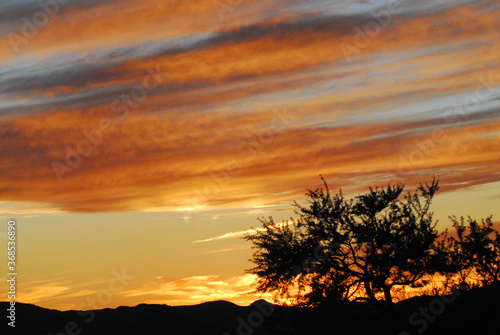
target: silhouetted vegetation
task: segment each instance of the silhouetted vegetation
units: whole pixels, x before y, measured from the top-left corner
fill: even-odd
[[[493,223],[491,217],[484,219],[479,223],[475,220],[469,217],[466,222],[464,218],[450,217],[456,232],[456,237],[448,237],[447,231],[442,235],[444,236],[441,246],[443,257],[447,257],[445,270],[442,272],[447,276],[449,281],[455,280],[458,284],[469,286],[484,286],[496,284],[500,283],[500,236],[499,232],[493,229]]]
[[[273,312],[268,316],[251,321],[250,317],[259,311],[255,303],[249,306],[241,307],[228,302],[219,301],[190,306],[149,305],[143,304],[133,307],[123,307],[95,311],[95,317],[90,323],[86,323],[81,312],[75,311],[60,312],[20,303],[16,305],[21,320],[17,325],[14,333],[5,321],[0,327],[0,334],[34,335],[61,334],[103,335],[108,334],[133,335],[141,334],[218,335],[301,335],[305,334],[332,335],[417,335],[452,334],[456,335],[483,334],[499,334],[500,328],[497,317],[500,313],[500,287],[496,285],[483,288],[474,288],[461,294],[454,299],[450,295],[446,299],[450,301],[439,315],[432,316],[432,321],[427,321],[424,333],[421,323],[416,327],[410,322],[411,316],[442,298],[424,296],[405,300],[394,304],[394,312],[389,313],[365,302],[340,302],[333,304],[324,304],[315,308],[304,308],[275,306]],[[0,308],[4,310],[8,308],[9,302],[0,302]]]
[[[491,218],[484,220],[481,225],[469,218],[467,227],[462,219],[451,218],[457,231],[457,238],[438,233],[430,211],[431,200],[439,188],[436,178],[429,184],[422,184],[412,193],[403,194],[404,185],[370,188],[368,192],[350,199],[344,198],[342,191],[332,196],[324,179],[324,188],[307,191],[307,207],[295,203],[297,219],[276,224],[272,218],[261,219],[262,227],[244,237],[257,249],[252,260],[256,266],[246,271],[258,276],[257,291],[275,293],[277,298],[285,298],[300,306],[316,306],[331,301],[368,301],[376,305],[392,306],[394,293],[400,288],[422,287],[429,283],[428,278],[438,273],[447,276],[441,291],[444,295],[451,292],[452,285],[474,282],[476,286],[493,284],[499,282],[500,239],[498,233],[493,230]]]
[[[439,188],[437,180],[419,186],[414,192],[403,193],[404,185],[371,189],[366,193],[347,200],[341,192],[332,196],[324,179],[324,187],[307,193],[308,206],[295,203],[297,218],[275,224],[272,217],[260,220],[263,226],[245,237],[257,249],[252,260],[257,265],[247,272],[258,275],[257,290],[261,292],[272,292],[298,306],[276,306],[262,300],[245,307],[222,301],[212,302],[191,306],[145,305],[99,310],[91,313],[95,318],[83,318],[89,312],[75,311],[60,312],[18,302],[16,309],[21,321],[16,326],[15,333],[20,335],[45,334],[181,334],[185,335],[206,334],[228,335],[301,334],[396,334],[400,335],[427,334],[500,334],[497,318],[500,312],[500,234],[494,229],[491,216],[478,222],[477,220],[451,217],[454,233],[438,232],[430,207],[433,197]],[[403,300],[397,288],[421,288],[421,296]],[[424,289],[437,276],[444,278],[439,287],[433,286],[428,296]],[[0,307],[6,310],[10,303],[0,301]],[[12,331],[4,321],[2,332]]]

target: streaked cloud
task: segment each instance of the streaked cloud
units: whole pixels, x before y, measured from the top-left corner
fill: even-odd
[[[259,297],[250,286],[256,281],[253,275],[245,275],[228,278],[223,280],[217,275],[205,275],[188,277],[177,280],[169,280],[159,276],[156,283],[149,284],[145,287],[130,291],[124,292],[124,296],[131,297],[140,297],[144,300],[153,303],[175,305],[192,305],[209,301],[226,300],[241,305],[248,305],[259,298]],[[260,296],[271,301],[272,297],[267,294]]]
[[[30,288],[29,292],[22,292],[18,295],[17,299],[25,303],[30,303],[34,304],[40,301],[49,297],[52,297],[60,295],[69,290],[69,287],[65,286],[58,286],[50,284],[43,286]]]
[[[116,44],[101,45],[96,32],[101,24],[116,32],[126,21],[129,26],[140,25],[148,14],[193,18],[215,10],[209,0],[174,8],[151,0],[143,4],[132,2],[130,9],[120,8],[113,2],[73,7],[45,28],[48,32],[74,22],[56,41],[72,47],[74,38],[64,40],[65,33],[82,29],[84,44],[74,48],[40,53],[28,48],[22,57],[0,65],[0,81],[5,102],[0,105],[3,120],[0,124],[2,171],[1,196],[4,201],[43,202],[54,209],[81,212],[94,212],[166,209],[266,206],[289,202],[315,182],[317,174],[363,187],[369,182],[405,180],[411,182],[433,173],[451,176],[449,181],[443,177],[443,186],[449,190],[498,180],[496,154],[498,144],[499,74],[494,70],[498,64],[498,31],[495,19],[497,12],[489,1],[430,7],[416,12],[404,2],[401,14],[392,16],[389,24],[360,46],[356,46],[359,30],[376,19],[365,11],[342,15],[322,14],[292,2],[288,12],[280,5],[265,7],[271,16],[259,19],[259,5],[243,3],[235,10],[249,19],[245,24],[228,19],[220,22],[216,15],[185,31],[168,30],[172,36],[146,38],[138,32]],[[404,174],[398,173],[399,166],[439,127],[446,132],[446,139]],[[139,102],[127,100],[152,68],[160,69],[163,80]],[[89,143],[88,134],[100,133],[103,120],[109,122],[109,130],[76,167],[69,167],[66,159]],[[482,98],[472,112],[454,111],[452,106],[466,100],[479,89]],[[342,47],[346,43],[358,49],[351,63],[347,62]],[[218,183],[231,165],[238,171],[222,187]],[[63,180],[60,184],[53,163],[65,165]],[[75,23],[93,14],[95,25],[80,26]],[[280,120],[273,111],[285,110],[290,119]],[[44,43],[45,29],[32,43]],[[328,3],[319,1],[313,7],[327,7]],[[482,173],[471,173],[470,164]],[[286,169],[275,162],[287,161]],[[114,8],[112,21],[109,17],[109,8]],[[160,25],[166,22],[152,20],[151,24]]]
[[[212,254],[217,253],[228,252],[247,249],[250,247],[246,246],[245,247],[231,248],[219,249],[207,252],[207,253]]]
[[[192,242],[195,243],[200,243],[226,239],[238,237],[240,238],[244,236],[245,235],[252,235],[257,233],[258,232],[264,232],[267,230],[264,228],[252,228],[246,230],[226,233],[219,236],[201,240],[196,240]],[[282,222],[278,222],[270,226],[272,230],[273,229],[291,224],[295,221],[290,220],[286,220]],[[224,252],[228,249],[223,249]]]

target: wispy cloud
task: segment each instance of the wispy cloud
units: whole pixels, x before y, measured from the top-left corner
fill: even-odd
[[[231,248],[218,249],[216,250],[206,252],[209,254],[219,253],[235,251],[240,250],[249,249],[249,246],[244,246],[246,247]]]
[[[226,233],[215,237],[200,240],[196,240],[192,242],[195,243],[201,243],[208,242],[216,240],[226,239],[230,238],[241,237],[245,235],[246,234],[250,234],[255,233],[255,229],[250,229],[246,230]],[[265,229],[259,228],[261,231],[265,231]]]
[[[245,235],[251,235],[255,234],[259,232],[264,232],[268,229],[264,228],[253,228],[249,229],[235,232],[231,232],[227,233],[214,237],[206,239],[198,240],[193,241],[193,243],[202,243],[207,242],[232,238],[238,237],[242,237]],[[276,223],[274,225],[268,226],[272,229],[292,224],[295,221],[291,220],[287,220],[282,222]],[[226,251],[226,249],[222,250]]]
[[[205,275],[188,277],[177,280],[169,280],[159,276],[156,283],[151,283],[144,287],[137,289],[124,292],[124,295],[130,297],[140,297],[145,301],[152,303],[157,303],[173,305],[191,305],[209,301],[224,300],[243,305],[247,305],[258,299],[259,295],[255,293],[251,286],[255,281],[254,275],[245,275],[228,278],[222,281],[219,275]],[[263,298],[272,299],[270,295],[264,295]]]
[[[18,301],[25,303],[30,303],[34,304],[44,299],[51,297],[59,296],[68,291],[71,288],[67,286],[59,286],[51,284],[37,287],[31,287],[28,291],[20,292],[17,297]]]

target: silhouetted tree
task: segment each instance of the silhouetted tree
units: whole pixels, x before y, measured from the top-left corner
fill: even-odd
[[[394,301],[390,290],[394,287],[414,284],[427,274],[432,274],[439,263],[436,248],[438,235],[429,208],[432,199],[438,188],[438,181],[434,179],[431,184],[420,185],[415,192],[401,196],[405,185],[389,186],[384,189],[370,188],[369,192],[349,200],[345,199],[341,192],[331,197],[327,184],[323,178],[324,187],[307,193],[308,206],[304,207],[295,202],[299,219],[289,222],[275,223],[272,218],[260,220],[264,227],[244,236],[257,249],[252,260],[257,266],[246,271],[258,276],[257,290],[263,292],[273,292],[283,297],[295,297],[299,304],[316,305],[330,299],[339,300],[367,300],[379,304],[384,302],[390,305]],[[298,288],[299,292],[294,293],[292,288]]]
[[[460,283],[467,284],[469,279],[483,286],[500,283],[500,235],[498,231],[494,230],[491,216],[478,222],[469,217],[466,222],[464,218],[457,219],[455,216],[450,217],[458,237],[447,237],[445,248],[449,258],[447,264],[446,271],[449,275],[458,274]],[[478,277],[474,278],[473,273]]]

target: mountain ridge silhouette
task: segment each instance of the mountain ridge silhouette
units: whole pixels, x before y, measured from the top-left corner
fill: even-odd
[[[174,306],[142,303],[132,307],[126,306],[84,311],[61,311],[41,307],[31,304],[16,303],[16,329],[7,326],[8,319],[4,320],[2,326],[2,334],[37,335],[87,335],[116,334],[125,335],[132,334],[213,335],[310,334],[382,334],[386,335],[415,334],[473,334],[500,335],[500,324],[497,319],[500,314],[500,286],[493,287],[475,288],[461,293],[457,296],[425,296],[415,297],[396,303],[394,311],[383,310],[365,302],[337,302],[315,308],[288,307],[273,305],[263,300],[258,300],[248,306],[240,306],[231,302],[220,300],[185,306]],[[413,313],[418,313],[421,308],[440,313],[431,321],[427,321],[424,331],[420,332],[425,318],[419,315],[410,323],[409,318]],[[0,302],[0,309],[5,310],[9,307],[9,302]],[[443,311],[437,309],[441,305],[445,306]]]

